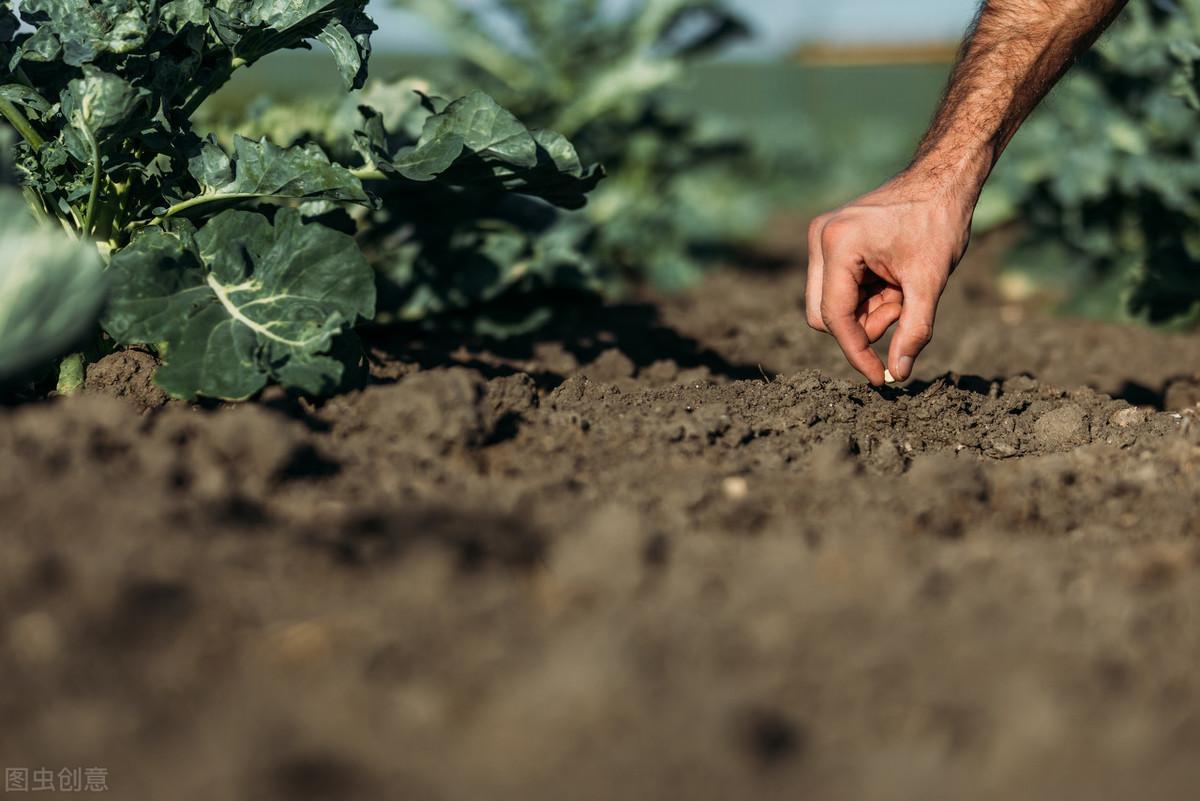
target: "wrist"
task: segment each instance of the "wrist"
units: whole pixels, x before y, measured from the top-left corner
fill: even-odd
[[[991,173],[994,163],[991,151],[984,148],[970,148],[958,147],[950,150],[934,149],[920,153],[904,174],[909,179],[923,184],[942,201],[972,211],[978,202],[984,186]]]

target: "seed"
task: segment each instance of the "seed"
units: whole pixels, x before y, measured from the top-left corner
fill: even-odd
[[[886,383],[890,384],[897,383],[896,379],[893,376],[888,369],[885,368],[884,375],[884,379]]]

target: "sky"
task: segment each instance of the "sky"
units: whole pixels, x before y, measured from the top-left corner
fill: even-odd
[[[729,0],[754,22],[758,35],[749,52],[763,54],[785,52],[798,41],[815,39],[841,41],[906,41],[957,38],[967,26],[978,4],[978,0]],[[394,10],[385,0],[372,0],[372,11],[381,26],[377,39],[381,47],[428,50],[438,38],[407,13]]]

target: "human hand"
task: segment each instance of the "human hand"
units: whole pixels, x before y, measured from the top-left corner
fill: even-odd
[[[932,338],[937,306],[948,280],[968,248],[973,211],[979,194],[926,172],[912,171],[903,174],[876,190],[812,222],[809,231],[809,264],[806,295],[807,320],[811,328],[834,335],[849,362],[876,387],[885,382],[884,365],[871,348],[894,323],[899,323],[889,349],[887,367],[895,381],[908,380],[916,359]]]

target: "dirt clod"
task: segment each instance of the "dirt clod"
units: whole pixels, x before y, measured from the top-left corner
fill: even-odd
[[[1071,404],[1049,411],[1039,417],[1033,427],[1034,435],[1043,446],[1050,449],[1059,449],[1085,443],[1088,438],[1088,427],[1086,412],[1077,405]]]
[[[96,362],[88,364],[86,371],[85,392],[108,396],[128,401],[140,410],[158,409],[169,402],[169,396],[154,383],[154,377],[158,364],[154,357],[144,352],[135,350],[125,350],[105,356]]]

